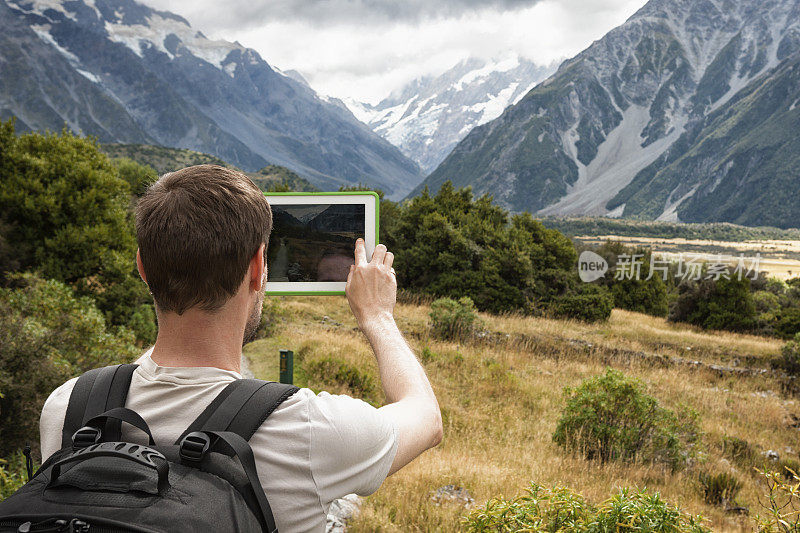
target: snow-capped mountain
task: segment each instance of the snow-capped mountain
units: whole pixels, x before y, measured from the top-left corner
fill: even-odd
[[[406,155],[417,162],[426,173],[432,171],[472,128],[498,117],[506,107],[518,101],[537,83],[553,72],[555,66],[543,67],[516,56],[511,56],[500,60],[489,61],[472,58],[463,61],[441,75],[424,77],[411,82],[376,105],[344,100],[346,104],[357,118],[400,149]]]
[[[132,0],[0,0],[0,119],[16,116],[18,130],[59,130],[66,124],[72,131],[95,135],[103,142],[149,143],[208,152],[246,170],[255,170],[271,163],[289,167],[323,189],[335,189],[341,184],[364,183],[382,188],[392,198],[402,197],[422,179],[417,165],[359,121],[344,107],[320,98],[295,71],[283,73],[272,68],[258,53],[235,42],[208,39],[177,14],[151,9]]]
[[[554,214],[591,214],[684,220],[724,220],[745,223],[797,224],[785,215],[800,212],[797,195],[778,194],[783,184],[792,183],[795,192],[799,181],[796,144],[800,107],[791,104],[800,97],[800,86],[792,83],[800,52],[800,1],[788,0],[651,0],[626,22],[559,67],[558,71],[493,121],[475,128],[424,182],[435,191],[448,178],[458,185],[472,185],[477,193],[491,192],[497,200],[514,210]],[[770,199],[789,203],[769,209]]]

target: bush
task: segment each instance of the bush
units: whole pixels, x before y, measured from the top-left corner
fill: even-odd
[[[567,450],[580,453],[587,458],[604,462],[614,460],[658,462],[664,463],[675,469],[680,468],[692,457],[694,445],[699,441],[699,431],[696,424],[696,415],[687,410],[679,415],[658,405],[657,400],[645,393],[643,383],[610,369],[603,375],[588,379],[575,389],[565,388],[566,405],[553,436],[554,441]]]
[[[680,283],[678,298],[669,316],[669,320],[690,323],[706,329],[738,331],[749,331],[755,328],[756,324],[757,311],[750,288],[750,280],[746,278],[740,280],[735,277],[728,279],[722,278],[718,280],[708,279]]]
[[[548,308],[552,315],[559,318],[575,319],[592,322],[608,319],[614,307],[614,299],[604,286],[590,285],[586,284],[580,287],[578,292],[566,294],[555,298]]]
[[[547,488],[532,482],[526,495],[510,500],[495,498],[487,502],[485,506],[472,510],[464,520],[466,530],[473,533],[530,531],[541,532],[556,532],[577,531],[589,533],[599,533],[624,531],[636,532],[704,533],[710,531],[703,526],[701,517],[689,515],[663,501],[659,494],[650,494],[643,490],[622,489],[598,507],[588,504],[581,495],[563,487]]]
[[[345,360],[332,356],[327,356],[317,359],[313,359],[305,364],[304,368],[307,375],[323,385],[343,387],[363,399],[373,402],[377,400],[376,395],[377,390],[375,378],[371,372],[357,368]]]
[[[0,459],[0,502],[8,497],[28,481],[26,465],[26,458],[20,450],[5,459]],[[34,462],[34,472],[38,468],[38,464]]]
[[[800,308],[796,307],[784,307],[775,313],[773,329],[774,333],[778,336],[785,339],[791,339],[800,332]]]
[[[468,297],[462,297],[458,301],[448,298],[441,298],[434,301],[431,305],[430,317],[431,321],[431,328],[434,335],[442,339],[451,340],[465,339],[473,336],[482,324],[472,300]]]
[[[727,507],[732,506],[738,493],[742,487],[741,482],[731,473],[725,472],[714,474],[701,472],[698,477],[705,502],[709,504]]]
[[[38,424],[42,405],[51,392],[69,378],[95,367],[133,360],[138,354],[132,334],[125,329],[109,330],[102,315],[87,297],[77,298],[71,289],[60,282],[41,279],[31,275],[18,275],[11,279],[19,287],[12,289],[0,289],[0,402],[0,457],[22,447],[26,441],[38,445]]]
[[[613,299],[614,307],[661,317],[666,317],[669,309],[667,287],[663,273],[656,271],[650,273],[651,259],[652,253],[650,249],[626,247],[620,242],[608,241],[593,251],[605,258],[609,266],[608,273],[597,283],[609,288]],[[640,266],[640,272],[638,276],[632,272],[623,272],[625,275],[618,280],[616,274],[620,257],[626,255],[631,261],[635,260]]]
[[[120,177],[120,173],[139,187],[149,171],[131,162],[113,163],[100,151],[93,140],[81,138],[65,131],[61,135],[32,133],[16,137],[13,121],[0,122],[0,226],[5,244],[13,254],[15,265],[2,265],[17,271],[37,271],[42,277],[60,281],[70,286],[81,296],[91,296],[109,324],[127,326],[142,304],[150,305],[146,287],[139,278],[135,262],[136,245],[131,214],[131,185]],[[145,329],[136,332],[143,341],[151,340],[152,324],[144,324],[140,312],[134,324]]]
[[[470,188],[456,189],[448,182],[433,196],[426,190],[405,204],[382,203],[381,237],[395,254],[398,284],[411,290],[437,297],[459,298],[467,295],[479,310],[493,312],[516,311],[529,313],[546,304],[558,293],[558,287],[546,281],[556,273],[577,280],[577,273],[574,267],[577,257],[571,241],[555,230],[549,230],[527,213],[514,215],[493,203],[490,195],[474,199]],[[384,222],[383,211],[397,219]]]
[[[777,365],[789,374],[795,376],[800,375],[800,333],[795,335],[794,339],[786,343],[782,348],[781,356],[782,356]]]
[[[743,439],[736,437],[728,436],[724,436],[722,440],[723,455],[731,460],[739,466],[748,467],[752,467],[758,459],[758,452],[750,443]]]

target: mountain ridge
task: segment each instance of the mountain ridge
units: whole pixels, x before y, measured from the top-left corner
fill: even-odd
[[[508,106],[524,96],[531,88],[554,70],[553,66],[540,66],[515,54],[497,59],[487,60],[471,57],[463,60],[440,75],[418,78],[397,89],[376,105],[346,100],[346,104],[355,116],[400,149],[406,155],[420,164],[423,170],[429,172],[444,159],[452,149],[472,128],[495,118]]]
[[[435,190],[448,178],[458,185],[472,185],[477,193],[491,192],[500,203],[516,211],[525,210],[545,215],[588,215],[661,217],[689,199],[670,195],[673,201],[653,208],[648,213],[638,212],[613,199],[665,153],[688,130],[693,130],[711,113],[727,105],[747,84],[768,77],[784,59],[800,50],[800,8],[796,1],[734,2],[727,0],[651,0],[621,25],[560,66],[557,71],[493,121],[475,128],[412,194],[418,193],[425,185]]]
[[[60,129],[65,122],[74,131],[97,135],[101,142],[160,144],[210,153],[249,171],[271,164],[281,164],[305,176],[319,187],[332,189],[359,182],[382,188],[392,197],[402,197],[422,178],[417,165],[354,118],[345,108],[324,101],[307,85],[270,67],[255,51],[227,41],[211,41],[176,14],[151,9],[132,0],[3,0],[0,4],[0,59],[0,117],[18,116],[21,129]]]

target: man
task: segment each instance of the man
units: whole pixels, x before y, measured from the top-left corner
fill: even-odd
[[[170,444],[228,383],[240,377],[241,347],[254,336],[260,317],[266,277],[265,251],[272,225],[271,208],[258,188],[242,173],[214,165],[198,165],[164,175],[142,197],[136,207],[137,266],[154,299],[159,327],[156,343],[138,361],[125,405],[144,417],[159,444]],[[347,299],[360,328],[373,348],[388,405],[377,409],[360,400],[301,389],[278,407],[249,441],[256,458],[259,477],[272,508],[279,531],[323,531],[329,503],[349,493],[367,495],[377,490],[387,475],[394,473],[443,438],[439,406],[422,367],[404,340],[393,319],[396,290],[392,253],[379,244],[368,263],[362,239],[355,245],[355,263],[350,269],[346,289]],[[67,403],[76,380],[70,380],[53,392],[44,405],[40,423],[43,460],[59,448]],[[146,443],[137,431],[126,427],[124,439]]]

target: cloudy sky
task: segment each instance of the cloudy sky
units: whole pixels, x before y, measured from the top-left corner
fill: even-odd
[[[319,93],[376,103],[390,92],[419,76],[441,73],[467,57],[502,58],[514,53],[544,65],[572,56],[625,20],[644,4],[646,0],[225,0],[143,0],[145,4],[180,14],[208,37],[239,42],[258,51],[267,62],[284,70],[295,69],[301,72]]]

